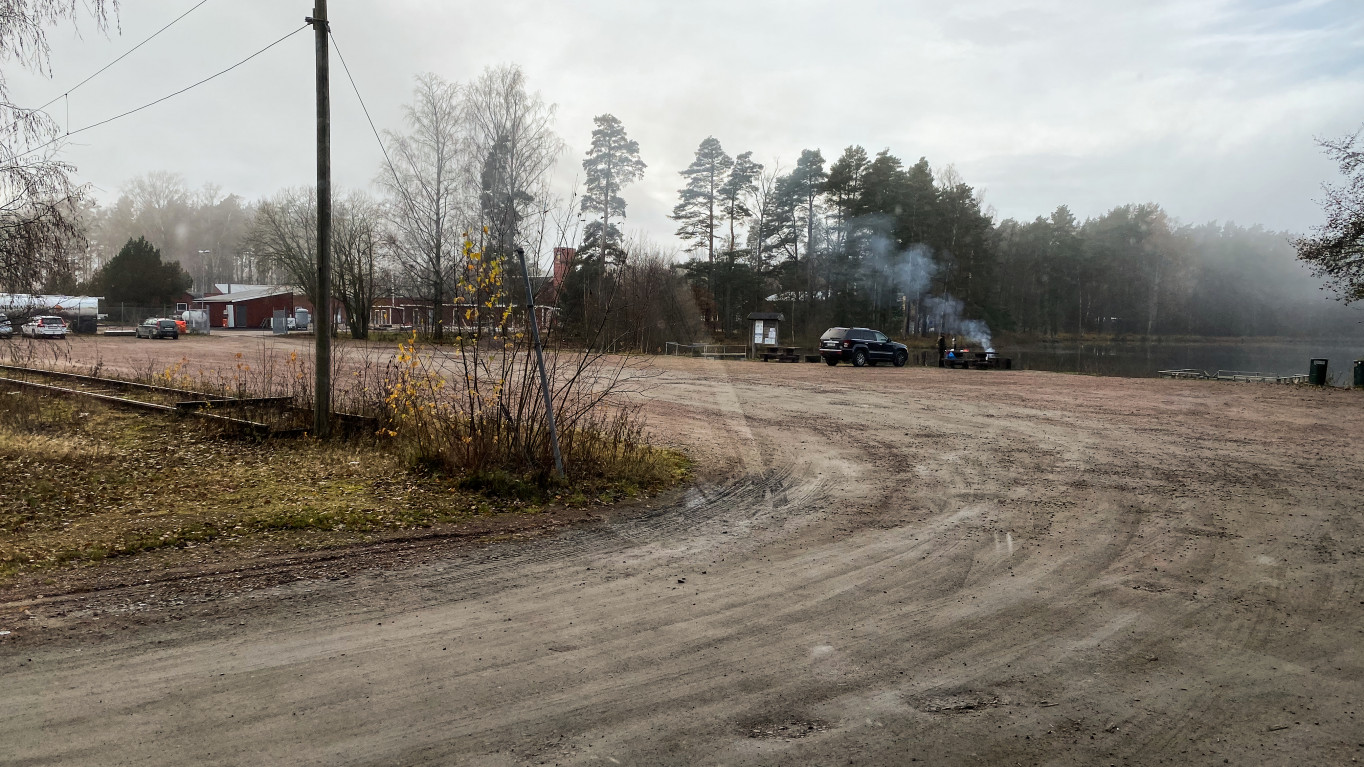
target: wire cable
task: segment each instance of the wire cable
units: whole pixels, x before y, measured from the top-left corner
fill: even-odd
[[[328,33],[337,56],[359,102],[375,137],[385,158],[386,163],[394,179],[395,185],[406,201],[410,209],[414,211],[417,209],[415,202],[405,188],[398,174],[387,149],[380,135],[342,53],[329,26]]]
[[[41,112],[61,99],[69,97],[71,93],[89,82],[150,42],[158,36],[196,10],[206,4],[210,0],[202,0],[132,48],[81,81],[36,109],[26,110],[30,113]],[[7,128],[6,133],[25,118],[18,120]],[[68,115],[68,129],[69,127],[69,113]]]
[[[64,139],[107,124],[142,111],[199,87],[235,69],[268,51],[304,29],[309,28],[312,24],[304,24],[240,61],[195,83],[156,100],[122,113],[56,137],[44,144],[16,154],[11,157],[16,158],[35,153]]]

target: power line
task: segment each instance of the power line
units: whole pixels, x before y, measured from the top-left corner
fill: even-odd
[[[405,188],[400,177],[397,172],[386,147],[377,129],[363,98],[334,37],[329,28],[329,35],[338,58],[358,100],[383,154],[390,172],[394,176],[395,185],[406,201],[410,209],[415,213],[418,208]]]
[[[195,83],[156,100],[101,121],[91,124],[57,137],[39,146],[14,155],[12,159],[35,153],[66,138],[107,124],[150,108],[205,84],[235,69],[266,52],[309,26],[305,24],[234,64]]]
[[[59,100],[68,97],[73,92],[112,67],[142,47],[209,1],[210,0],[201,0],[195,5],[142,41],[106,65],[43,105],[28,112],[41,112]],[[6,132],[14,127],[27,118],[21,118],[7,128]]]

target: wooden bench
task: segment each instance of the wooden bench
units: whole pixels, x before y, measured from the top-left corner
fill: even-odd
[[[800,356],[798,347],[765,346],[759,354],[760,358],[765,362],[771,361],[788,362],[800,362]]]

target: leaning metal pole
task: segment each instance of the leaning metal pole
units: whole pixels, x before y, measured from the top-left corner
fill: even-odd
[[[555,465],[555,477],[561,479],[565,476],[563,460],[560,449],[551,392],[549,386],[543,354],[543,350],[538,330],[538,322],[535,312],[534,295],[528,271],[524,248],[517,247],[516,252],[520,262],[527,295],[527,306],[529,321],[539,369],[539,374],[547,418]]]
[[[314,308],[314,324],[316,343],[314,409],[314,433],[317,438],[328,438],[331,431],[331,338],[333,319],[331,300],[331,173],[330,140],[329,59],[327,0],[316,0],[314,15],[305,20],[314,26],[316,35],[317,186],[317,273],[316,290],[317,304]]]

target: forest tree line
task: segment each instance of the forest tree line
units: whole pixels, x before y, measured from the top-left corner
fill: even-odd
[[[949,166],[935,173],[924,157],[909,166],[886,150],[871,156],[860,146],[850,146],[828,166],[819,150],[805,150],[787,173],[729,160],[712,137],[699,147],[674,215],[693,258],[682,266],[715,335],[739,338],[748,312],[774,308],[794,316],[796,340],[807,340],[831,325],[867,325],[901,336],[959,332],[970,320],[981,320],[994,330],[1046,337],[1091,333],[1144,335],[1263,336],[1359,335],[1363,315],[1334,301],[1295,258],[1292,234],[1230,224],[1181,225],[1154,203],[1124,205],[1082,222],[1064,205],[1031,221],[997,220],[980,195]],[[739,174],[747,195],[738,218],[745,237],[734,238],[735,206],[725,195],[699,196],[691,179],[711,166],[725,169],[714,189],[734,188],[728,174]],[[694,210],[719,210],[700,227],[680,215]]]

